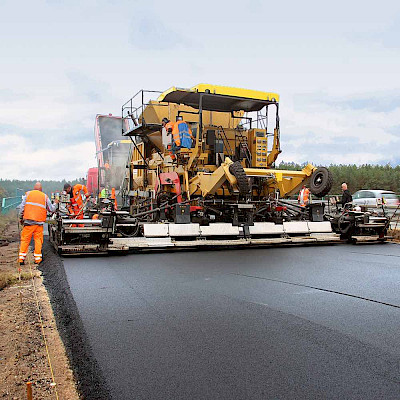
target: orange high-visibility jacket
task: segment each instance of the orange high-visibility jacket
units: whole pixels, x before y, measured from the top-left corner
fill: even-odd
[[[31,220],[39,222],[45,222],[47,217],[46,202],[46,194],[38,190],[33,190],[26,193],[26,201],[23,214],[23,220]]]
[[[117,208],[116,192],[114,186],[111,191],[111,197],[114,201],[115,210],[117,210],[118,206]]]
[[[185,142],[189,137],[192,141],[193,139],[192,133],[188,125],[185,121],[177,121],[173,126],[172,134],[173,136],[173,140],[175,144],[177,147],[181,146],[181,137]],[[179,128],[181,124],[184,129]]]
[[[71,200],[72,200],[72,203],[76,203],[79,207],[82,207],[83,203],[83,201],[81,195],[81,191],[83,191],[86,197],[89,194],[87,189],[85,185],[79,184],[77,184],[73,186],[72,191],[73,196]]]
[[[310,191],[308,188],[304,188],[303,190],[302,188],[299,194],[298,199],[299,201],[301,206],[305,206],[309,201]]]
[[[165,128],[167,132],[169,132],[173,130],[174,123],[170,121],[167,124],[166,122]]]

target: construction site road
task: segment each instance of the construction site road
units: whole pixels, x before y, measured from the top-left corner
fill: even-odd
[[[400,244],[374,244],[276,248],[244,250],[162,253],[100,258],[63,258],[66,275],[89,341],[113,399],[368,399],[399,399],[400,388]]]

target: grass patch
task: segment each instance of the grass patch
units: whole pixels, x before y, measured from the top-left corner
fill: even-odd
[[[5,288],[13,285],[19,281],[19,277],[17,273],[4,272],[0,272],[0,290],[2,290]],[[27,272],[21,272],[21,280],[27,280],[31,279],[31,274]]]

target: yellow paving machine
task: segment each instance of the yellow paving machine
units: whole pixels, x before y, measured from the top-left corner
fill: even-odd
[[[279,95],[274,93],[205,84],[200,84],[189,89],[173,87],[164,92],[140,91],[122,106],[121,132],[123,137],[130,139],[132,144],[123,181],[119,189],[120,207],[116,210],[112,201],[103,200],[96,209],[88,210],[88,217],[80,228],[71,226],[71,221],[59,218],[50,235],[57,248],[63,253],[96,252],[189,248],[248,247],[282,244],[332,242],[341,241],[340,230],[335,229],[334,218],[328,218],[324,212],[324,203],[314,200],[328,194],[334,181],[328,169],[307,164],[301,171],[279,170],[274,165],[281,151],[280,136]],[[286,199],[298,192],[304,184],[309,187],[314,201],[304,207]],[[386,221],[367,221],[367,229],[382,237]],[[92,219],[94,213],[100,215],[99,219]]]

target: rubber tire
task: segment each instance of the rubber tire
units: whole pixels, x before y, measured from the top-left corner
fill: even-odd
[[[332,188],[333,182],[333,177],[331,172],[327,168],[323,167],[320,167],[315,170],[311,176],[310,183],[310,192],[318,197],[322,197],[328,194]],[[322,181],[318,185],[314,182],[318,176]]]
[[[249,180],[249,179],[246,174],[243,167],[239,161],[236,161],[229,166],[229,170],[232,175],[234,175],[237,181],[237,187],[238,185],[240,195],[248,195],[251,191]]]
[[[341,234],[344,235],[348,235],[351,230],[352,230],[352,225],[351,221],[345,221],[345,216],[344,214],[340,216],[338,220],[338,228]],[[344,222],[346,226],[344,228],[343,226]]]

